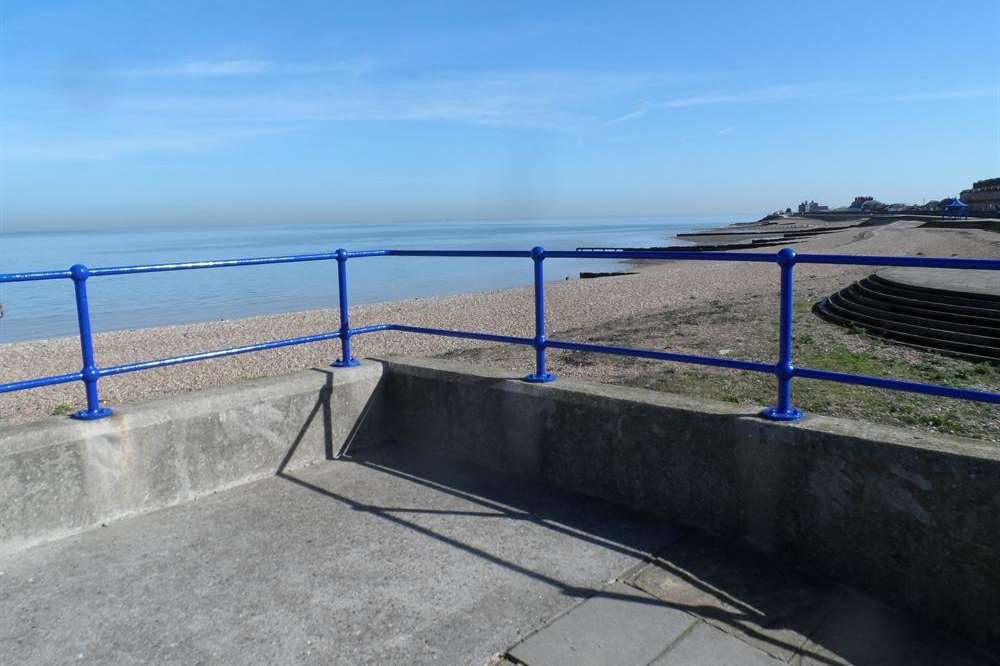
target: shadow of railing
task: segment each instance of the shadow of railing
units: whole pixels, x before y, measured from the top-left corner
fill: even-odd
[[[711,605],[674,602],[650,596],[644,599],[613,593],[601,585],[576,585],[466,541],[457,534],[416,522],[420,517],[452,516],[474,520],[505,520],[523,522],[604,549],[633,558],[640,563],[662,565],[670,561],[671,545],[696,538],[689,530],[664,524],[661,520],[638,516],[607,502],[501,476],[484,469],[397,446],[364,449],[339,458],[337,464],[359,465],[375,472],[436,491],[482,509],[459,509],[377,503],[360,500],[347,490],[339,491],[283,469],[277,473],[280,478],[345,506],[351,510],[373,516],[520,575],[557,589],[563,595],[580,601],[595,596],[678,609],[753,638],[758,644],[773,646],[773,652],[799,652],[803,642],[786,642],[746,625],[766,625],[769,609],[740,599],[738,593],[724,593],[729,609]],[[711,570],[700,570],[696,561],[684,560],[671,569],[687,583],[709,594],[718,595],[726,581],[714,581]],[[816,663],[840,663],[818,653],[808,653]],[[770,624],[767,629],[798,628],[792,620],[784,624]]]
[[[383,379],[359,412],[352,411],[352,426],[338,447],[333,425],[339,416],[332,401],[332,375],[326,383],[278,469],[277,477],[357,512],[373,517],[552,588],[567,597],[581,601],[594,596],[673,608],[691,614],[781,659],[799,655],[821,664],[843,663],[838,657],[850,655],[852,664],[870,663],[853,638],[817,632],[845,593],[844,589],[799,572],[731,542],[720,541],[652,517],[643,517],[610,502],[553,488],[515,474],[501,472],[433,454],[392,441],[392,415],[379,401],[393,405],[390,383]],[[581,585],[560,575],[558,567],[532,565],[530,560],[475,541],[470,524],[461,520],[518,522],[632,559],[650,576],[661,575],[694,592],[661,594],[637,578],[638,567],[622,580],[652,595],[646,598],[615,594],[600,581]],[[327,457],[339,465],[356,465],[375,474],[392,478],[396,488],[411,484],[441,494],[441,500],[426,501],[430,494],[411,504],[392,499],[414,495],[387,493],[384,500],[356,487],[336,487],[335,476],[289,471],[296,451],[321,416]],[[893,626],[918,627],[914,632],[932,647],[947,644],[951,637],[886,608],[873,616]]]

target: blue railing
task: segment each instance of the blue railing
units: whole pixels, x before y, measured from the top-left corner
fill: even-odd
[[[572,258],[607,258],[608,252],[597,250],[547,251],[538,246],[529,251],[426,250],[379,250],[349,251],[341,249],[331,253],[149,265],[94,268],[74,264],[69,270],[0,274],[0,283],[68,279],[74,283],[83,368],[78,372],[0,384],[0,394],[75,381],[84,382],[87,406],[72,417],[89,421],[111,415],[111,409],[100,405],[98,386],[100,378],[155,368],[325,340],[341,339],[341,358],[332,365],[345,368],[359,364],[351,352],[352,337],[384,330],[462,338],[534,347],[536,369],[524,379],[530,382],[552,382],[556,376],[547,370],[546,350],[559,349],[663,360],[774,374],[778,383],[776,405],[767,408],[760,414],[767,419],[790,421],[802,416],[792,403],[792,380],[799,377],[1000,404],[999,393],[815,369],[794,367],[792,345],[793,273],[796,263],[1000,270],[1000,260],[945,258],[798,254],[788,247],[774,254],[764,253],[615,251],[615,258],[770,263],[780,266],[780,302],[778,359],[773,364],[742,360],[548,339],[546,335],[543,262],[547,259]],[[336,331],[193,354],[100,368],[95,363],[86,281],[93,277],[325,260],[337,261],[340,325]],[[534,337],[522,337],[386,323],[354,328],[350,327],[347,270],[348,259],[385,256],[408,257],[439,257],[530,258],[534,263]]]

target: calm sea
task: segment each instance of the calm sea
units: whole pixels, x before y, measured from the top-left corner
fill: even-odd
[[[583,246],[623,246],[640,247],[678,243],[673,234],[752,219],[746,215],[634,218],[395,223],[391,224],[268,226],[27,233],[0,234],[0,273],[66,268],[75,263],[102,266],[279,255],[331,251],[341,246],[350,249],[529,249],[536,244],[551,249],[572,249]],[[88,281],[93,328],[101,331],[225,319],[337,306],[336,262],[309,262],[292,264],[97,278]],[[472,259],[376,258],[349,262],[351,303],[365,303],[530,285],[532,278],[530,259]],[[0,343],[72,335],[78,332],[70,280],[0,285],[0,301],[6,310],[0,322]],[[546,262],[546,279],[552,281],[578,277],[579,272],[622,270],[623,264],[610,260],[553,260]]]

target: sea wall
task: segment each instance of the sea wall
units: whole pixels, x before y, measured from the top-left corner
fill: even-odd
[[[314,370],[167,398],[131,406],[115,406],[115,415],[95,422],[55,417],[1,431],[0,439],[0,552],[20,549],[35,543],[55,539],[116,519],[169,506],[273,474],[280,469],[299,467],[335,456],[362,418],[377,405],[376,395],[382,373],[382,364],[367,362],[358,368]]]
[[[369,446],[406,446],[485,466],[515,485],[527,477],[619,504],[737,542],[864,591],[995,648],[1000,646],[1000,451],[996,446],[833,418],[809,417],[798,423],[776,423],[756,417],[756,409],[650,391],[560,379],[554,384],[529,384],[504,372],[437,360],[400,358],[366,362],[358,368],[315,370],[123,407],[112,418],[88,423],[56,418],[0,432],[0,550],[19,549],[133,514],[169,506],[289,468],[314,463]]]
[[[553,384],[528,384],[501,372],[437,361],[408,359],[386,361],[386,405],[394,426],[388,435],[399,443],[486,465],[503,474],[539,478],[558,486],[625,505],[729,539],[741,541],[807,569],[855,587],[985,643],[1000,644],[1000,449],[972,441],[824,417],[808,417],[797,423],[776,423],[755,416],[757,409],[698,400],[646,390],[561,380]]]

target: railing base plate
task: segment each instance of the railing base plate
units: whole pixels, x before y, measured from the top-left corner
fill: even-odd
[[[540,375],[534,373],[525,377],[524,381],[532,383],[548,383],[556,381],[556,375],[553,373],[547,373]]]
[[[759,413],[761,417],[771,420],[780,421],[799,421],[802,417],[802,412],[798,409],[794,408],[789,411],[780,411],[775,407],[767,407]]]
[[[95,411],[81,410],[71,415],[71,418],[79,420],[96,420],[110,416],[114,413],[111,408],[103,407]]]
[[[352,367],[360,366],[360,362],[355,358],[351,358],[350,360],[346,361],[342,360],[338,360],[331,364],[331,367],[339,368]]]

